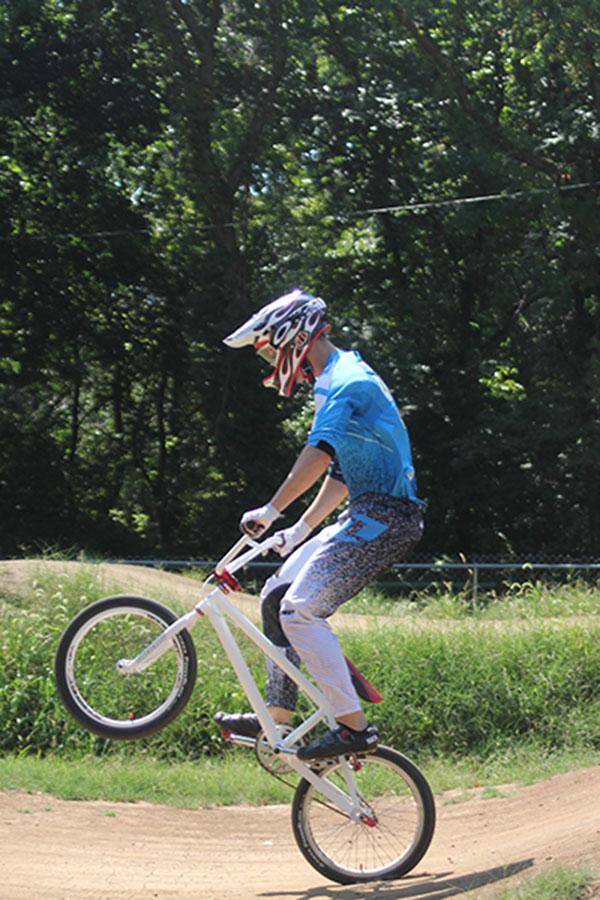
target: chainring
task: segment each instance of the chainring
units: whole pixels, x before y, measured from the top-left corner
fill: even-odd
[[[286,754],[275,753],[273,749],[269,744],[262,730],[256,738],[255,753],[258,763],[272,775],[279,776],[290,773],[294,770],[290,767],[286,760]],[[281,739],[283,739],[293,731],[292,726],[286,725],[281,727]],[[304,741],[300,741],[298,745],[302,745]]]

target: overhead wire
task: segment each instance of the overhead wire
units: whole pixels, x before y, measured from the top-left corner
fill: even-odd
[[[562,193],[600,186],[600,180],[573,184],[559,185],[552,188],[541,188],[463,197],[443,198],[377,207],[368,207],[363,209],[343,211],[335,214],[326,214],[316,219],[314,223],[306,222],[296,224],[306,227],[331,219],[341,221],[400,212],[414,212],[433,209],[508,200],[515,200],[530,196],[538,196],[543,194]],[[87,232],[53,233],[0,236],[0,242],[77,240],[85,240],[95,238],[125,237],[144,234],[160,237],[160,230],[149,228],[102,230]],[[199,225],[189,229],[189,233],[209,232],[225,228],[237,228],[243,223],[234,221],[217,224]]]

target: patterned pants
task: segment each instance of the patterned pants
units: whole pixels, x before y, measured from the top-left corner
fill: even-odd
[[[353,597],[382,571],[406,557],[420,540],[423,532],[423,518],[421,507],[412,501],[380,494],[366,493],[354,500],[334,525],[327,527],[296,550],[266,583],[260,596],[265,634],[277,645],[286,648],[286,655],[296,666],[302,660],[331,704],[337,717],[361,710],[360,701],[352,683],[339,642],[327,620],[339,606]],[[267,704],[293,709],[296,701],[296,686],[272,661],[268,660]]]

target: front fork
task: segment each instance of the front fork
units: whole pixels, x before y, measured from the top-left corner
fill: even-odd
[[[124,676],[139,674],[156,661],[168,650],[172,638],[185,629],[189,629],[195,624],[202,613],[195,609],[178,619],[164,630],[159,636],[148,645],[133,659],[120,659],[117,663],[117,671]]]

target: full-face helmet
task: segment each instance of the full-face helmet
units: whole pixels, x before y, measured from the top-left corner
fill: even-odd
[[[281,396],[290,397],[296,384],[304,380],[312,380],[306,357],[318,338],[329,331],[330,327],[324,320],[326,305],[324,301],[300,289],[296,289],[264,306],[234,332],[223,340],[226,345],[233,348],[250,346],[273,367],[273,371],[262,381],[265,386],[275,388]]]

